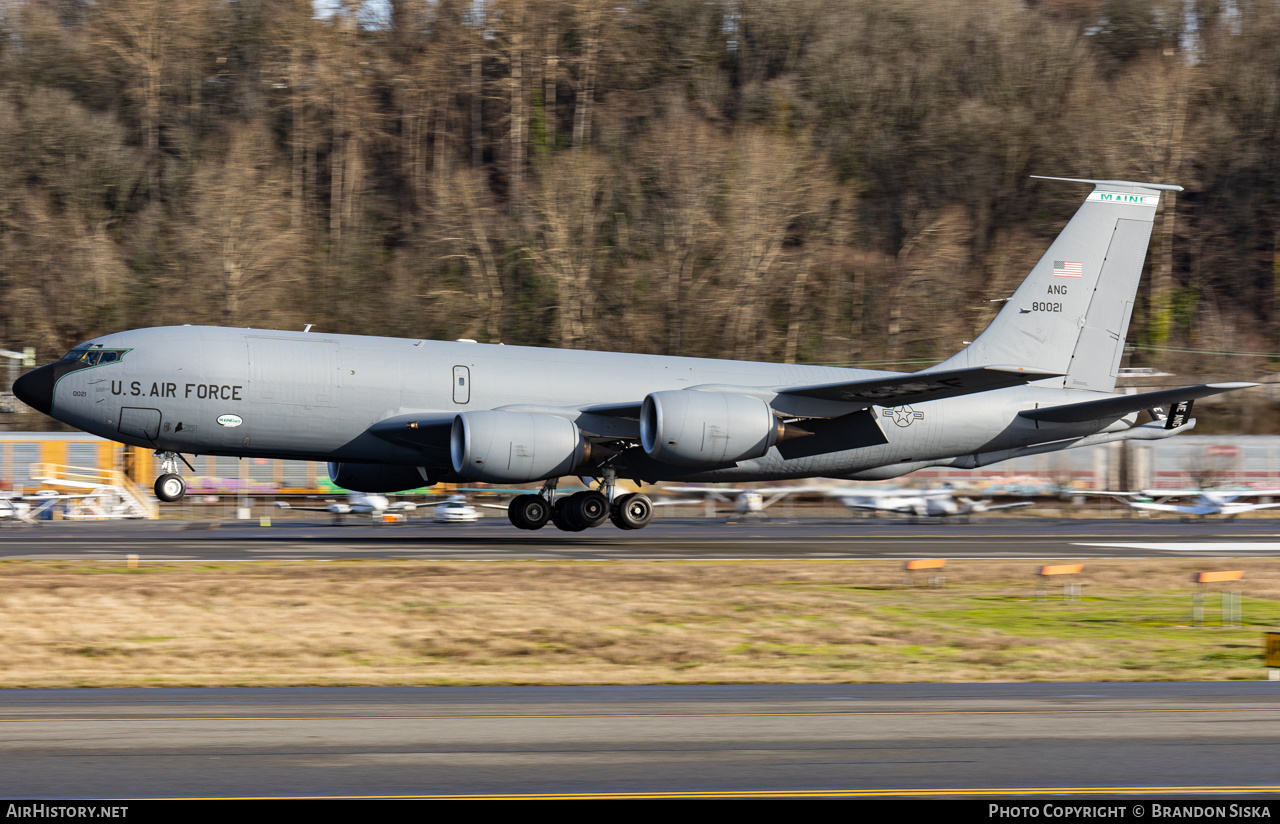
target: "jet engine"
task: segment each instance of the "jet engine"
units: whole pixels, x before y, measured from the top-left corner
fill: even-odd
[[[652,392],[643,401],[640,422],[641,445],[650,457],[661,462],[685,466],[705,466],[726,465],[763,456],[777,441],[805,433],[779,421],[768,404],[757,398],[745,395],[693,390]]]
[[[569,474],[589,456],[589,445],[574,422],[551,415],[485,410],[460,413],[455,417],[451,433],[451,458],[454,471],[464,479],[483,482],[520,483]]]
[[[329,476],[333,483],[342,488],[358,492],[375,493],[384,493],[397,492],[432,485],[437,481],[434,475],[421,468],[412,466],[330,462],[328,466]]]

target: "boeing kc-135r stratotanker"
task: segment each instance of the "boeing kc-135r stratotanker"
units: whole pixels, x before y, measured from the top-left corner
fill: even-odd
[[[1127,395],[1112,394],[1160,192],[1182,190],[1166,184],[1050,178],[1094,185],[1093,191],[983,334],[948,360],[915,373],[281,331],[191,326],[140,329],[98,337],[18,379],[13,392],[28,405],[90,433],[158,451],[164,472],[154,486],[160,500],[175,501],[186,492],[179,465],[182,453],[324,460],[336,485],[368,493],[402,491],[446,480],[508,484],[545,481],[539,493],[515,497],[507,511],[515,526],[535,530],[548,522],[573,532],[611,520],[624,530],[647,526],[653,506],[641,493],[614,495],[617,478],[657,481],[761,481],[813,477],[879,481],[930,466],[973,468],[1020,456],[1127,439],[1160,439],[1191,428],[1190,407],[1194,399],[1255,384],[1219,383]],[[599,487],[557,498],[555,481],[566,474],[593,478]]]

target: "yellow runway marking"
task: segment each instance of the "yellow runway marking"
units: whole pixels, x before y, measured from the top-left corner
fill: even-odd
[[[995,798],[1058,795],[1165,795],[1182,793],[1201,794],[1280,794],[1280,786],[1233,785],[1228,786],[1079,787],[993,788],[929,788],[907,789],[819,790],[694,791],[614,792],[503,794],[449,794],[285,797],[273,796],[229,797],[235,800],[269,800],[281,798],[387,800],[413,799],[426,800],[564,800],[657,799],[786,798],[883,798],[906,797],[989,797]],[[215,800],[212,797],[157,800]]]
[[[1167,714],[1269,712],[1280,712],[1280,707],[1259,707],[1255,708],[1209,708],[1163,709],[1154,708],[1077,710],[972,710],[784,712],[704,713],[630,713],[568,714],[475,714],[441,715],[341,715],[319,716],[148,716],[0,718],[0,722],[139,722],[212,721],[328,721],[355,720],[481,720],[697,718],[803,717],[930,716],[1110,715],[1123,714]]]

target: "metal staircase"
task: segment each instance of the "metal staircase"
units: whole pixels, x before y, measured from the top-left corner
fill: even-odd
[[[29,478],[48,487],[59,489],[76,496],[65,500],[62,518],[78,520],[137,519],[155,519],[159,517],[159,507],[157,501],[122,472],[115,470],[67,466],[45,463],[30,464]]]

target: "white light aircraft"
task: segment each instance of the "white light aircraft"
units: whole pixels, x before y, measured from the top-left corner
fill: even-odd
[[[314,512],[324,512],[333,515],[335,524],[342,523],[345,517],[350,515],[367,516],[376,521],[381,519],[384,514],[407,514],[415,511],[418,505],[414,502],[404,501],[391,502],[386,495],[357,493],[347,494],[345,501],[331,501],[323,506],[296,506],[284,501],[276,501],[275,505],[278,509]]]
[[[40,518],[41,513],[51,508],[59,501],[91,498],[96,497],[96,493],[68,494],[60,494],[47,490],[43,490],[29,495],[10,492],[0,492],[0,521],[19,523],[36,524]]]
[[[913,490],[909,489],[878,489],[866,490],[840,489],[830,490],[827,494],[840,500],[842,504],[852,510],[880,512],[918,517],[946,517],[955,516],[966,517],[998,510],[1031,506],[1031,502],[995,504],[989,499],[976,500],[962,496],[957,497],[949,484],[941,488]]]
[[[1149,511],[1177,513],[1182,516],[1199,516],[1222,515],[1230,518],[1247,512],[1280,507],[1280,503],[1256,503],[1236,502],[1241,498],[1272,496],[1280,496],[1280,489],[1265,490],[1144,490],[1133,492],[1098,492],[1093,494],[1106,495],[1116,498],[1132,508],[1145,512]],[[1175,499],[1189,499],[1190,503],[1175,504],[1168,502]]]
[[[696,496],[693,500],[667,500],[654,502],[654,506],[664,506],[702,504],[708,506],[708,515],[714,515],[715,503],[732,504],[734,515],[744,517],[764,517],[764,511],[774,504],[794,494],[814,491],[812,487],[797,486],[750,489],[696,486],[664,486],[662,492]]]
[[[377,494],[350,493],[344,501],[330,501],[324,506],[296,506],[284,501],[276,501],[274,506],[283,510],[323,512],[333,515],[335,524],[342,523],[346,516],[366,516],[375,521],[381,520],[384,515],[407,515],[421,509],[435,510],[438,516],[441,508],[472,507],[462,495],[451,496],[445,501],[421,504],[410,501],[390,501],[388,496]],[[464,517],[436,518],[437,522],[449,522],[475,520]],[[505,506],[479,504],[480,507],[496,508],[506,510]]]

